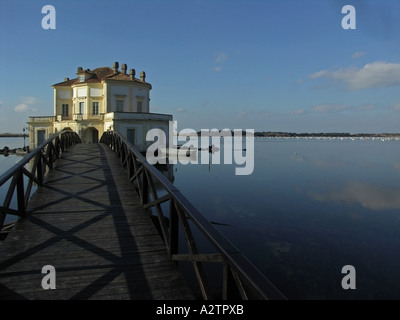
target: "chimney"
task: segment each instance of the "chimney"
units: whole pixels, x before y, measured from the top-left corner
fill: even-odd
[[[65,79],[64,77],[64,82],[71,80],[67,77]]]
[[[144,71],[143,70],[140,74],[140,77],[143,82],[145,82],[146,75]]]
[[[127,68],[127,64],[122,64],[121,69],[124,75],[125,73],[126,75]]]
[[[134,80],[135,78],[135,73],[136,75],[135,69],[130,69],[129,73],[131,80]]]
[[[77,73],[81,72],[83,69],[82,67],[78,67],[77,69]]]
[[[114,62],[113,67],[113,68],[115,74],[118,73],[119,63],[118,62]]]

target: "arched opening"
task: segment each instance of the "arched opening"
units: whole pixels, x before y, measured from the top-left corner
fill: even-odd
[[[84,133],[84,142],[87,143],[98,143],[99,141],[99,133],[97,129],[93,127],[90,127],[86,129]]]

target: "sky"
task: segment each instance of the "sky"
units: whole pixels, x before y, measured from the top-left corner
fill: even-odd
[[[146,81],[152,84],[150,107],[152,112],[172,114],[179,129],[253,129],[257,131],[381,133],[385,132],[400,133],[400,1],[396,0],[295,0],[130,0],[71,0],[67,1],[49,0],[0,0],[0,132],[22,133],[29,116],[53,116],[53,84],[63,81],[65,77],[75,78],[77,67],[91,69],[125,63],[139,74],[141,70],[146,72]],[[48,12],[42,13],[44,5],[52,5],[55,10],[55,29],[44,29],[41,24]],[[354,15],[341,9],[347,5],[353,5]],[[355,23],[355,29],[343,28],[342,23]]]

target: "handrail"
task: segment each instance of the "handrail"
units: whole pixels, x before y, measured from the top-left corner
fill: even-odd
[[[155,207],[163,239],[167,247],[170,259],[176,261],[191,261],[203,299],[207,300],[213,298],[209,288],[206,274],[202,263],[218,262],[223,264],[222,283],[222,299],[273,299],[286,300],[286,298],[239,250],[219,232],[215,228],[165,176],[146,160],[144,156],[125,138],[115,131],[106,131],[99,141],[109,146],[121,160],[122,165],[127,169],[128,177],[134,186],[142,202],[143,207],[148,210]],[[201,232],[215,249],[217,253],[200,253],[191,229],[189,220]],[[182,232],[185,238],[188,254],[179,253],[179,223],[182,228]],[[159,197],[155,187],[155,182],[167,193]],[[169,202],[168,215],[165,215],[161,204]]]
[[[26,215],[26,210],[34,182],[38,185],[43,185],[43,181],[46,173],[47,167],[51,170],[56,159],[60,157],[62,152],[70,146],[81,141],[78,135],[74,132],[70,130],[65,130],[53,135],[30,153],[28,154],[20,161],[0,176],[0,187],[4,185],[7,181],[12,180],[9,187],[2,206],[0,206],[0,231],[2,230],[7,214],[23,217]],[[17,209],[10,208],[11,202],[16,190],[17,194]],[[24,167],[33,159],[33,164],[30,171]],[[28,183],[25,191],[24,182],[24,176],[28,177]]]

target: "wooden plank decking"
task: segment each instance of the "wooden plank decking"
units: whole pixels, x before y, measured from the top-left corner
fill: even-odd
[[[28,209],[33,214],[18,222],[5,241],[0,244],[0,299],[155,299],[193,299],[193,295],[186,285],[174,262],[170,261],[164,244],[150,218],[143,208],[118,159],[107,146],[100,144],[78,144],[66,150],[53,171],[49,173],[46,184],[38,189],[30,201]],[[44,265],[53,265],[56,270],[56,289],[43,290],[41,283],[44,276],[41,272]]]

